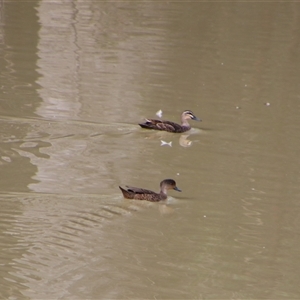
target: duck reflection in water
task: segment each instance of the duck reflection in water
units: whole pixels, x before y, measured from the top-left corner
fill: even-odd
[[[187,134],[182,134],[179,139],[179,144],[183,147],[188,147],[192,146],[193,142],[194,141],[192,141],[187,138],[191,135]]]
[[[192,141],[188,139],[189,135],[190,134],[182,134],[179,139],[179,144],[183,147],[189,147],[191,146],[193,142]],[[172,147],[172,141],[168,142],[161,140],[161,146],[167,146]]]
[[[162,201],[167,199],[167,191],[171,189],[181,192],[181,191],[176,185],[176,184],[175,180],[171,179],[166,179],[160,182],[160,192],[158,193],[154,192],[150,190],[134,187],[126,186],[126,190],[120,186],[119,187],[123,194],[124,198],[129,199],[145,200],[149,201],[154,202]]]

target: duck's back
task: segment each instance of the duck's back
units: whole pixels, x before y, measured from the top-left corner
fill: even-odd
[[[167,195],[161,193],[159,194],[154,192],[150,190],[139,188],[127,186],[126,185],[126,189],[123,189],[123,188],[119,186],[119,187],[122,192],[124,197],[128,199],[146,200],[149,201],[156,202],[167,199]]]
[[[126,186],[127,190],[127,191],[132,192],[136,194],[157,194],[153,191],[149,190],[135,187],[130,186]]]
[[[160,130],[165,131],[178,133],[187,131],[191,128],[190,127],[184,126],[181,125],[170,121],[157,120],[153,119],[146,119],[146,122],[138,124],[143,128],[149,129]]]

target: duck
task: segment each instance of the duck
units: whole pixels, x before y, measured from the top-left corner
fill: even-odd
[[[181,192],[181,191],[176,185],[176,184],[175,180],[171,179],[164,179],[164,180],[160,182],[160,191],[159,193],[149,190],[135,187],[127,186],[126,185],[126,189],[125,189],[120,186],[119,187],[124,197],[124,198],[128,199],[145,200],[153,202],[156,202],[161,201],[167,199],[167,191],[171,189]]]
[[[170,121],[152,119],[148,119],[143,123],[139,123],[139,124],[142,128],[158,130],[172,132],[176,133],[180,133],[185,132],[191,129],[191,125],[187,121],[191,119],[197,121],[201,121],[201,119],[197,118],[193,113],[193,112],[189,110],[185,110],[181,115],[181,125]]]

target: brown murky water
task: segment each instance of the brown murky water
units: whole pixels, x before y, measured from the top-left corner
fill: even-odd
[[[2,1],[0,5],[0,102],[1,145],[0,168],[0,235],[1,255],[0,298],[11,299],[268,299],[300,299],[300,290],[298,280],[300,265],[299,213],[300,177],[299,155],[300,69],[300,12],[298,3],[189,3],[70,1],[65,3],[45,1],[30,2]],[[203,122],[193,122],[191,131],[182,135],[144,130],[135,125],[146,117],[153,118],[160,108],[164,118],[178,122],[182,110],[191,109]],[[157,190],[159,182],[165,178],[174,178],[183,193],[171,191],[169,199],[163,203],[124,200],[117,186],[127,184]],[[161,141],[172,142],[172,146],[161,146]]]

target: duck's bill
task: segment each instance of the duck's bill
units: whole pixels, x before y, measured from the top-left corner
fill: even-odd
[[[177,187],[174,187],[174,191],[175,190],[179,192],[182,192],[182,190]]]
[[[203,121],[201,119],[196,117],[195,115],[193,118],[193,120],[198,121]]]

